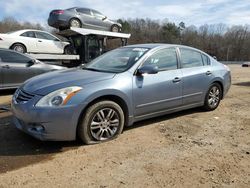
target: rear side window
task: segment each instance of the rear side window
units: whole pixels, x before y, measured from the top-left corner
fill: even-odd
[[[87,15],[91,15],[90,10],[89,9],[79,8],[80,9],[76,9],[76,11]]]
[[[29,32],[25,32],[19,36],[34,38],[36,38],[34,32],[32,31],[27,31]]]
[[[15,52],[7,51],[0,51],[0,56],[3,62],[10,63],[28,63],[31,59],[23,55],[19,54]]]
[[[149,57],[144,63],[144,65],[148,65],[153,64],[157,66],[158,66],[159,70],[170,70],[177,69],[177,57],[175,48],[165,48],[167,49],[158,50],[160,51],[156,52]]]
[[[182,68],[186,68],[197,67],[203,66],[203,60],[200,52],[199,52],[189,49],[180,48],[181,58]]]
[[[202,58],[204,65],[210,65],[210,60],[208,56],[203,54],[202,53]]]

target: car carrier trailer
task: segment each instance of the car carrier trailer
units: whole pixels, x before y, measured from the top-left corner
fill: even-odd
[[[87,63],[93,59],[104,53],[108,50],[107,45],[108,41],[115,39],[120,39],[120,43],[121,42],[119,46],[123,46],[127,45],[128,39],[130,38],[131,34],[122,33],[105,31],[91,29],[77,28],[71,27],[70,29],[64,30],[57,33],[57,34],[66,38],[69,40],[72,46],[71,53],[75,55],[57,54],[28,54],[31,56],[39,60],[46,61],[56,62],[60,62],[64,64],[69,64],[74,66]]]

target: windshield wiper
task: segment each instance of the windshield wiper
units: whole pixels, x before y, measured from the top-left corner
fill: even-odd
[[[99,72],[103,72],[101,70],[93,68],[82,67],[82,69],[87,70]]]

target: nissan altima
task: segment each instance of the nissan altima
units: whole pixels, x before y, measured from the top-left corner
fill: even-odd
[[[143,44],[141,45],[135,45],[119,48],[109,52],[97,58],[87,65],[73,69],[51,72],[33,78],[25,82],[15,93],[12,100],[12,109],[14,116],[14,121],[17,128],[41,140],[75,140],[78,135],[85,144],[91,144],[103,142],[117,137],[122,131],[125,126],[129,126],[138,121],[182,110],[201,106],[208,111],[215,110],[230,88],[231,82],[231,75],[228,67],[218,62],[207,54],[199,50],[187,46],[163,44]]]

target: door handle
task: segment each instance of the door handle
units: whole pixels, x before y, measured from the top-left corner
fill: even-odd
[[[4,68],[9,69],[11,67],[9,65],[5,65],[1,67]]]
[[[177,77],[173,79],[173,83],[177,83],[181,81],[182,80],[178,77]]]
[[[43,42],[40,40],[38,40],[38,42]]]
[[[207,76],[208,74],[208,76],[212,74],[212,72],[211,71],[207,71],[206,74]]]

